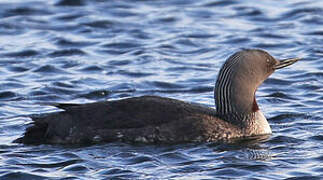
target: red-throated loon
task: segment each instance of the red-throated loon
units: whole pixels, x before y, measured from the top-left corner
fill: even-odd
[[[54,104],[57,107],[65,111],[52,113],[37,117],[32,117],[33,121],[32,126],[28,127],[23,136],[14,141],[18,143],[33,144],[39,144],[43,143],[54,144],[74,144],[117,141],[132,142],[160,143],[228,141],[232,139],[240,139],[260,135],[271,134],[271,129],[266,119],[263,114],[259,109],[255,97],[255,93],[259,85],[265,80],[276,70],[290,65],[300,59],[294,58],[282,60],[277,60],[265,51],[256,49],[250,49],[248,50],[242,50],[229,57],[220,70],[216,83],[214,93],[216,105],[216,110],[210,108],[173,99],[155,96],[148,96],[136,97],[112,101],[108,101],[85,104]]]

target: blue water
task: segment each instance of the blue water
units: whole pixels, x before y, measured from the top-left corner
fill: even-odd
[[[48,1],[32,0],[1,0],[0,5],[0,179],[195,179],[323,179],[323,2],[315,0],[295,0],[291,1],[267,0],[259,1],[203,0],[199,1],[187,0],[104,1],[100,0],[52,0]],[[227,57],[242,48],[262,48],[277,58],[302,57],[301,61],[285,69],[275,72],[257,91],[257,101],[272,127],[273,135],[265,142],[249,142],[245,144],[198,144],[152,145],[113,143],[81,147],[50,145],[30,146],[10,143],[16,138],[21,136],[30,122],[28,115],[58,111],[54,107],[42,105],[47,102],[83,103],[143,95],[156,95],[179,99],[214,107],[213,88],[219,69]]]

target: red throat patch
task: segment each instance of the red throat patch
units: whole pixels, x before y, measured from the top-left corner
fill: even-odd
[[[255,96],[254,97],[253,106],[252,107],[252,111],[255,112],[259,110],[259,108],[256,101]]]

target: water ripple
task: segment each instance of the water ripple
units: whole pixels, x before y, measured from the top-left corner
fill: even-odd
[[[322,175],[322,159],[323,110],[322,62],[323,52],[321,46],[323,42],[322,19],[322,2],[313,0],[302,0],[274,2],[266,0],[262,1],[204,0],[200,1],[186,0],[160,1],[122,1],[58,0],[54,1],[14,0],[0,3],[0,126],[0,179],[320,179]],[[218,71],[226,58],[236,51],[245,48],[261,48],[269,52],[276,58],[303,57],[299,62],[283,70],[278,70],[257,90],[257,100],[272,128],[273,136],[231,144],[214,143],[166,145],[144,145],[115,143],[94,145],[89,147],[53,146],[47,145],[27,146],[11,143],[13,139],[19,137],[32,121],[28,116],[57,111],[55,107],[44,105],[49,102],[82,103],[144,95],[158,95],[174,98],[208,106],[214,108],[213,90]]]

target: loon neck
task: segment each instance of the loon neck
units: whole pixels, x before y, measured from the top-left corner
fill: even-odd
[[[214,92],[217,115],[224,120],[239,126],[244,127],[248,126],[250,124],[249,121],[253,121],[255,118],[255,112],[260,111],[255,98],[255,94],[256,88],[248,87],[244,87],[247,85],[242,84],[238,81],[227,81],[223,80],[218,80],[216,84],[216,88]]]
[[[245,98],[249,96],[241,97],[242,96],[236,97],[237,95],[221,96],[221,91],[215,91],[215,94],[217,94],[216,103],[217,116],[223,120],[228,122],[238,127],[247,135],[252,135],[271,134],[271,129],[265,117],[261,111],[260,111],[256,101],[254,93],[252,94],[252,98]],[[243,94],[243,89],[238,95]],[[233,93],[236,94],[238,93]]]

